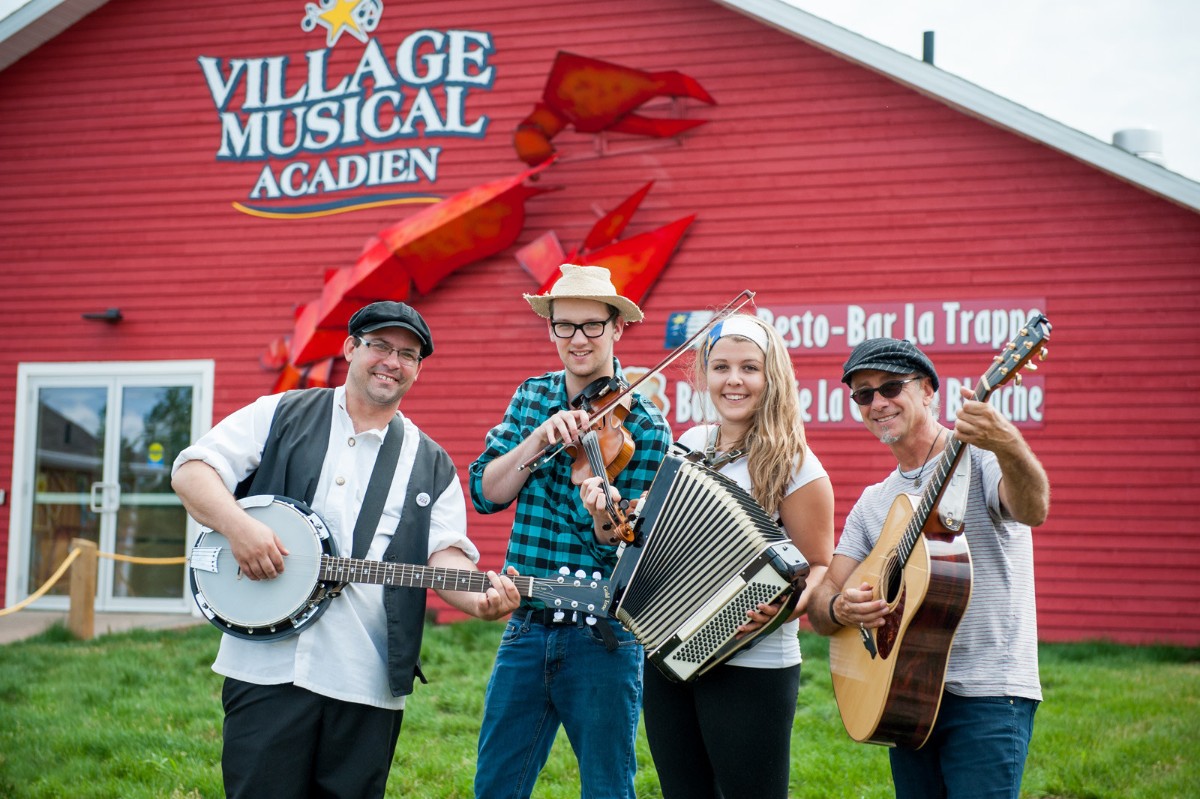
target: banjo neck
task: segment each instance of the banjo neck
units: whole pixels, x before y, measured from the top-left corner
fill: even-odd
[[[326,554],[321,556],[318,580],[336,583],[366,583],[392,586],[483,593],[492,586],[485,572],[402,563],[343,558]],[[606,612],[612,599],[609,581],[600,579],[598,574],[588,579],[579,571],[572,577],[565,568],[560,570],[560,576],[552,578],[537,578],[530,576],[509,576],[521,596],[539,600],[556,609],[581,610],[588,613]]]
[[[364,560],[322,555],[319,580],[346,583],[365,583],[389,586],[410,587],[483,593],[492,586],[485,572],[401,563]],[[511,578],[521,596],[529,597],[533,596],[533,577],[518,576]]]
[[[219,630],[247,640],[277,640],[299,633],[319,617],[344,584],[361,583],[486,594],[491,585],[486,572],[394,562],[385,562],[335,556],[323,521],[300,502],[270,495],[257,495],[237,500],[247,513],[275,531],[290,553],[285,559],[286,573],[273,580],[245,580],[228,540],[220,532],[203,528],[188,556],[190,587],[199,608]],[[597,573],[588,578],[581,570],[572,574],[563,566],[556,577],[510,576],[520,596],[537,600],[557,610],[604,614],[612,601],[611,585]]]

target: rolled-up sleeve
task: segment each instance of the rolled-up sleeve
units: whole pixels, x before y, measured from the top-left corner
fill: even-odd
[[[222,420],[193,444],[179,453],[172,466],[172,475],[187,461],[200,460],[212,467],[220,476],[227,488],[233,492],[238,484],[259,465],[274,415],[282,394],[277,394],[259,398],[253,403],[234,412]]]
[[[489,514],[498,512],[508,507],[512,502],[497,503],[489,501],[484,495],[482,482],[484,470],[494,460],[518,445],[528,433],[518,418],[517,409],[520,405],[521,389],[514,393],[502,421],[488,432],[485,438],[485,449],[477,459],[470,464],[468,471],[470,493],[473,506],[480,514]]]
[[[473,562],[478,563],[480,554],[475,544],[467,537],[466,530],[467,525],[465,503],[461,483],[456,476],[449,483],[442,495],[438,497],[431,510],[430,521],[428,554],[452,547],[457,547]]]

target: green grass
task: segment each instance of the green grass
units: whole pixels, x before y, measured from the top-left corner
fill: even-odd
[[[16,799],[52,798],[191,799],[222,796],[220,773],[220,678],[209,669],[220,634],[208,625],[179,631],[143,631],[105,636],[90,642],[74,641],[61,626],[26,641],[0,647],[0,796]],[[1045,701],[1038,712],[1022,796],[1062,799],[1162,799],[1200,796],[1200,649],[1093,644],[1043,645],[1041,652]],[[471,797],[476,739],[485,688],[501,625],[472,621],[427,629],[423,660],[431,680],[410,699],[388,789],[388,797],[455,799]],[[842,729],[828,676],[827,641],[806,633],[801,638],[806,661],[793,738],[791,797],[891,797],[886,750],[852,742]],[[534,794],[537,799],[575,799],[579,793],[574,757],[561,734]],[[638,795],[646,799],[662,796],[643,733],[639,737]]]

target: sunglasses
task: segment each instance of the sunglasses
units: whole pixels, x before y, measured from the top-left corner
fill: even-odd
[[[860,406],[867,406],[872,404],[876,392],[888,399],[894,399],[900,394],[905,384],[922,379],[919,376],[905,379],[888,381],[875,388],[863,388],[855,391],[850,394],[851,399]]]

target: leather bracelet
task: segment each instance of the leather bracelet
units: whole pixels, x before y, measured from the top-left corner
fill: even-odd
[[[843,592],[837,592],[832,596],[828,606],[828,616],[833,623],[840,627],[845,625],[835,616],[834,607],[837,598],[841,596]]]

